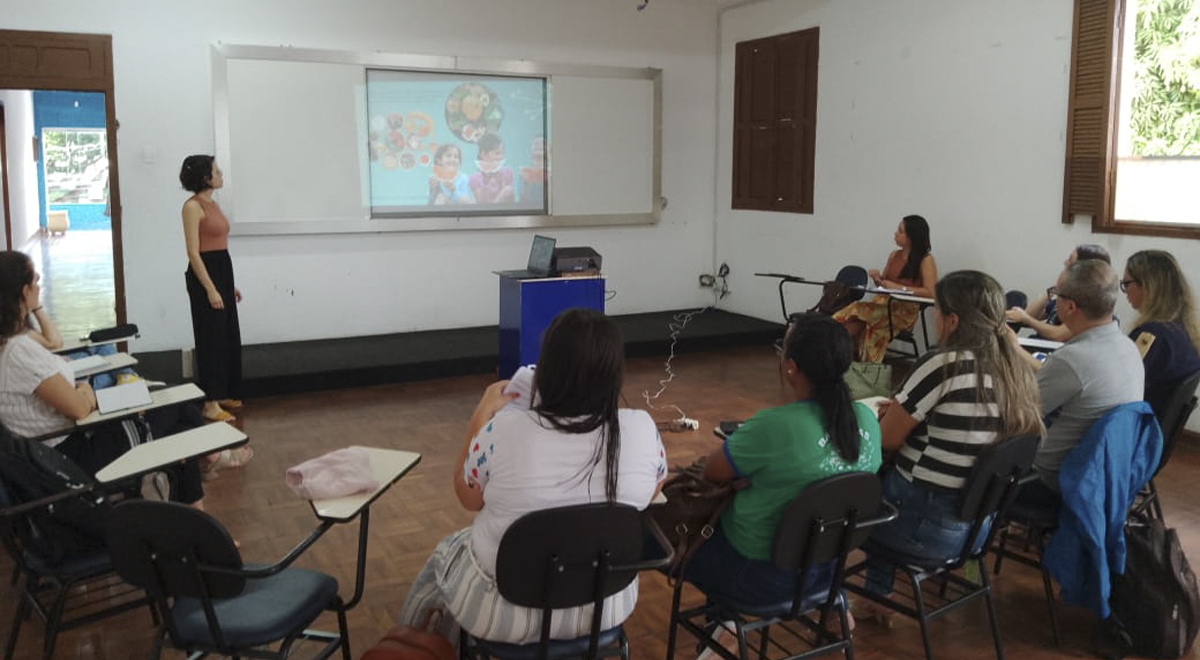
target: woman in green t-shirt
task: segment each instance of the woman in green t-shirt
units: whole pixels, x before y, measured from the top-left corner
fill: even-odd
[[[875,472],[881,464],[880,427],[870,407],[853,401],[842,377],[853,359],[853,344],[845,328],[829,317],[813,314],[794,316],[785,336],[779,367],[793,394],[791,403],[758,412],[708,456],[705,478],[718,482],[741,476],[750,479],[750,487],[738,492],[722,517],[716,534],[699,548],[682,575],[712,599],[749,604],[777,603],[792,599],[796,572],[778,569],[770,561],[772,539],[785,507],[809,484],[829,476],[852,471]],[[808,578],[813,593],[827,590],[832,574],[832,565],[816,566]]]

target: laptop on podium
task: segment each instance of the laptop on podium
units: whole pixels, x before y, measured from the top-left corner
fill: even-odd
[[[533,239],[527,264],[527,268],[522,270],[515,270],[495,271],[496,275],[517,279],[533,279],[550,277],[554,250],[556,243],[556,239],[536,234]]]

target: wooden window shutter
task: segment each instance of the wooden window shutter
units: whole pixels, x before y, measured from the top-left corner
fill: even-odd
[[[1117,92],[1117,59],[1119,55],[1119,21],[1123,10],[1124,0],[1076,0],[1073,32],[1071,77],[1069,90],[1064,183],[1063,222],[1070,223],[1076,214],[1092,216],[1094,222],[1107,222],[1112,216],[1114,175]]]
[[[813,211],[813,169],[815,158],[815,134],[817,82],[818,28],[739,43],[735,51],[735,67],[732,208],[808,213]]]

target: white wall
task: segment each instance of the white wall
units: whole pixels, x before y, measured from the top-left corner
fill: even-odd
[[[398,52],[662,68],[664,72],[663,192],[671,201],[659,226],[555,230],[560,245],[593,245],[604,257],[609,288],[617,292],[608,310],[625,313],[698,306],[710,300],[695,284],[697,273],[712,270],[717,11],[714,2],[659,0],[640,13],[635,2],[584,0],[438,0],[363,0],[348,4],[313,0],[214,0],[200,4],[129,0],[103,4],[77,0],[0,0],[6,28],[112,34],[115,75],[128,315],[143,330],[139,348],[149,350],[187,347],[193,344],[182,275],[186,264],[178,210],[186,197],[176,179],[183,156],[214,151],[209,47],[216,42],[341,50]],[[499,230],[367,235],[235,237],[231,242],[237,278],[245,299],[240,311],[245,342],[254,343],[496,324],[498,283],[490,271],[524,264],[532,230]],[[321,186],[305,178],[305,162],[280,164],[295,170],[297,186]]]
[[[38,203],[36,165],[33,159],[33,144],[34,128],[32,94],[29,90],[0,90],[0,105],[4,105],[9,194],[9,207],[12,223],[13,248],[21,249],[26,241],[38,231],[39,208]]]
[[[1133,251],[1153,247],[1173,251],[1194,284],[1200,285],[1200,242],[1092,233],[1088,221],[1060,224],[1073,0],[892,0],[773,0],[724,10],[720,22],[717,200],[717,256],[732,267],[730,310],[768,319],[780,318],[774,281],[752,277],[754,271],[781,271],[826,279],[848,262],[881,269],[897,222],[904,214],[920,213],[930,220],[934,253],[941,273],[969,267],[990,272],[1006,286],[1034,293],[1052,285],[1073,245],[1090,241],[1107,246],[1119,268]],[[814,215],[730,211],[730,169],[734,43],[814,26],[821,27]],[[820,292],[796,286],[790,309],[813,304]],[[1135,317],[1122,297],[1116,313],[1127,323]]]

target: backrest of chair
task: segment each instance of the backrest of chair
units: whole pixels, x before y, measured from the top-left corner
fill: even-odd
[[[962,500],[959,514],[962,520],[972,522],[956,563],[962,563],[974,556],[987,552],[1000,525],[995,523],[1005,518],[1005,513],[1017,494],[1021,479],[1030,474],[1040,441],[1040,435],[1025,435],[1001,440],[987,447],[981,452],[972,468]],[[990,517],[992,522],[985,530],[984,526]],[[981,532],[985,532],[983,542],[979,543]]]
[[[871,473],[852,472],[826,478],[808,485],[786,507],[775,534],[772,551],[772,561],[777,567],[787,570],[801,570],[837,558],[842,554],[858,547],[866,540],[870,530],[857,528],[857,523],[873,515],[878,511],[882,495],[882,487],[877,476]],[[848,537],[843,544],[843,535],[847,531]]]
[[[144,500],[128,500],[114,507],[108,516],[106,537],[115,570],[127,582],[163,597],[227,598],[242,593],[245,581],[244,577],[206,572],[201,576],[197,564],[235,569],[243,567],[240,554],[229,534],[219,522],[207,513],[179,503]]]
[[[1028,304],[1028,297],[1025,292],[1018,290],[1008,290],[1005,295],[1005,307],[1010,309],[1014,307],[1024,309]]]
[[[1015,495],[1017,481],[1031,471],[1040,439],[1038,435],[1025,435],[1001,440],[987,447],[979,454],[969,476],[960,509],[961,519],[968,521],[980,521],[998,512],[1005,504],[1006,496]]]
[[[868,275],[867,270],[860,266],[854,265],[847,265],[840,269],[835,278],[835,280],[851,287],[864,287],[868,281]],[[856,291],[850,301],[856,301],[861,299],[865,292],[861,291]]]
[[[1200,384],[1200,369],[1181,381],[1173,391],[1170,398],[1166,403],[1158,420],[1163,434],[1163,446],[1162,453],[1156,473],[1165,466],[1173,450],[1175,442],[1183,431],[1189,418],[1197,405],[1196,389]]]
[[[498,550],[496,576],[499,592],[506,599],[518,605],[534,608],[564,608],[592,603],[595,599],[597,571],[603,563],[612,569],[604,578],[602,590],[604,598],[626,587],[636,575],[636,570],[621,570],[622,566],[632,565],[641,558],[643,543],[641,513],[631,506],[603,503],[562,507],[533,512],[523,516],[511,525],[503,536]]]

